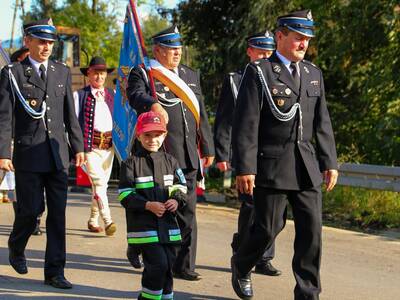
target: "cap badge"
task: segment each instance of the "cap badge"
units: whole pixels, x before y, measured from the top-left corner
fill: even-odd
[[[270,34],[267,30],[265,33],[265,37],[268,37],[266,38],[270,37]]]
[[[311,10],[307,13],[307,19],[311,21],[313,20],[313,19],[312,15]]]
[[[291,93],[291,90],[288,88],[285,89],[285,94],[288,95],[292,94]]]
[[[274,71],[278,73],[282,72],[281,71],[281,67],[279,65],[275,65],[273,68]]]
[[[175,33],[179,33],[178,29],[175,25],[174,31]]]
[[[48,21],[48,25],[54,26],[52,19],[50,18]]]
[[[283,99],[278,99],[277,101],[277,105],[281,107],[285,104],[285,100]]]

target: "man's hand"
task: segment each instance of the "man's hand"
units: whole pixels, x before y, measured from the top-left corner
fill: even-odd
[[[166,210],[164,203],[151,201],[147,201],[145,207],[145,209],[150,211],[156,215],[158,217],[162,217],[164,213]]]
[[[14,167],[12,163],[12,160],[10,159],[0,159],[0,169],[7,171],[14,171]]]
[[[221,162],[217,162],[216,165],[219,170],[219,171],[224,172],[228,170],[229,168],[230,170],[230,166],[229,162],[223,161]]]
[[[164,204],[166,209],[171,212],[175,212],[177,210],[178,206],[178,202],[174,199],[168,199]]]
[[[326,185],[326,191],[330,191],[333,189],[337,182],[338,176],[339,175],[338,170],[332,169],[328,170],[323,171],[323,175],[324,181]]]
[[[166,110],[162,107],[162,105],[158,103],[153,103],[151,107],[151,111],[158,113],[163,116],[164,120],[165,120],[166,124],[168,124],[169,120],[168,114]]]
[[[212,165],[214,158],[214,156],[207,156],[202,158],[203,160],[203,167],[206,168],[210,167]]]
[[[238,175],[240,176],[236,176],[236,183],[237,189],[240,193],[245,194],[253,195],[253,189],[255,186],[254,181],[255,183],[255,175]]]
[[[81,167],[85,162],[85,157],[84,152],[78,152],[80,153],[76,153],[75,158],[75,166],[77,167]]]

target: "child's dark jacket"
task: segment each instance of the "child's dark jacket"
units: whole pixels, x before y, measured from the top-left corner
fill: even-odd
[[[160,218],[150,211],[144,209],[147,201],[165,202],[169,199],[174,199],[178,201],[179,207],[185,205],[187,188],[184,175],[178,164],[177,160],[169,154],[162,151],[154,152],[149,152],[141,147],[125,161],[121,165],[119,188],[119,199],[122,205],[126,210],[128,243],[138,245],[150,243],[181,243],[181,235],[175,214],[168,211]]]

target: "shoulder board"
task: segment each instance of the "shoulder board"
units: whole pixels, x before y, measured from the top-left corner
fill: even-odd
[[[230,71],[229,76],[234,76],[235,74],[235,72],[231,72]]]
[[[7,65],[9,68],[11,68],[15,65],[14,64],[11,64]]]
[[[306,64],[310,65],[318,69],[319,69],[318,66],[317,66],[313,63],[304,59],[302,62]]]
[[[182,64],[181,63],[178,67],[178,68],[182,68],[193,72],[195,72],[197,71],[192,68],[186,65]]]
[[[66,63],[56,60],[54,60],[54,64],[55,63],[62,65],[66,67],[68,67],[66,64]]]

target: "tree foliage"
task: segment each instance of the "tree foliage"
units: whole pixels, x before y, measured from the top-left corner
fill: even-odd
[[[251,0],[247,1],[211,0],[188,0],[181,2],[175,14],[183,33],[185,42],[196,50],[195,65],[201,69],[203,77],[203,89],[206,93],[209,106],[215,107],[224,73],[243,68],[247,61],[245,36],[268,29],[273,30],[277,16],[297,9],[311,8],[317,25],[317,36],[312,42],[307,56],[324,71],[326,91],[337,142],[338,151],[342,161],[394,165],[400,164],[400,51],[400,6],[397,1],[389,0],[366,1],[360,0],[279,0]]]
[[[87,60],[85,53],[87,53],[89,59],[95,55],[99,55],[104,57],[110,66],[117,66],[119,59],[119,51],[122,39],[121,28],[121,21],[124,16],[118,16],[115,8],[118,4],[118,1],[105,1],[99,0],[91,2],[83,0],[67,0],[59,8],[56,1],[37,0],[32,3],[31,12],[25,17],[28,19],[38,19],[46,17],[52,17],[54,24],[64,26],[79,28],[81,33],[81,61],[84,65]]]

